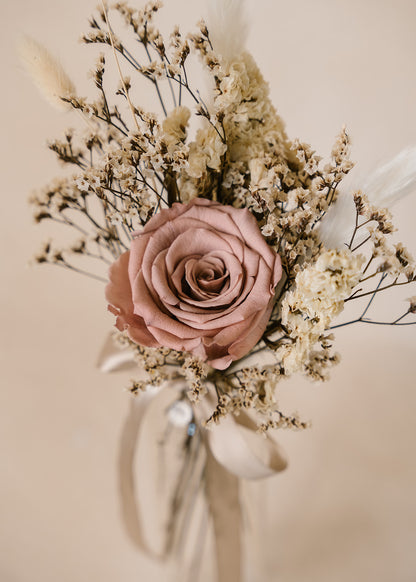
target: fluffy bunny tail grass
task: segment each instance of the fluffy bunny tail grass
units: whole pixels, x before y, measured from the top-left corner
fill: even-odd
[[[49,52],[45,47],[33,39],[27,36],[22,38],[18,46],[19,55],[22,63],[37,87],[46,100],[53,106],[59,110],[64,111],[71,109],[70,105],[62,100],[62,97],[68,98],[77,94],[74,85],[60,64]]]
[[[240,55],[245,50],[245,43],[248,31],[248,24],[245,13],[244,4],[244,0],[206,0],[207,8],[207,25],[214,49],[222,55],[227,60],[232,60]]]

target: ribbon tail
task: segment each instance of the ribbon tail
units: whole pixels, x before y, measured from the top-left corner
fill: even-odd
[[[124,423],[119,444],[118,464],[119,486],[122,519],[129,538],[138,549],[154,558],[165,559],[181,548],[185,542],[192,507],[199,490],[205,463],[205,449],[200,435],[194,435],[190,441],[185,430],[170,431],[166,433],[165,419],[166,411],[177,396],[176,392],[170,388],[142,393],[131,401],[130,410]],[[169,440],[171,447],[164,452],[171,457],[162,461],[169,465],[170,474],[158,483],[153,472],[149,468],[149,462],[167,446],[162,443],[165,438]],[[159,488],[164,488],[165,482],[172,484],[162,492]],[[154,451],[155,443],[160,452]]]
[[[118,466],[119,472],[119,485],[121,505],[121,514],[128,534],[132,542],[142,551],[156,558],[165,558],[164,553],[158,554],[151,549],[145,540],[140,516],[139,507],[136,501],[135,488],[135,483],[133,471],[135,453],[142,421],[153,398],[153,394],[140,394],[140,399],[133,399],[131,403],[130,411],[124,424],[119,446]]]
[[[241,582],[242,540],[241,541],[242,523],[241,506],[239,498],[239,478],[228,472],[215,458],[207,446],[207,456],[205,472],[206,495],[211,516],[212,515],[215,538],[218,578],[218,582]]]

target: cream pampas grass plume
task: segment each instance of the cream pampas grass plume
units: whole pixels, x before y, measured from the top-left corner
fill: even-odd
[[[240,55],[244,51],[248,28],[248,24],[245,15],[244,4],[244,0],[206,0],[207,4],[207,25],[214,48],[218,52],[227,60],[232,60]]]
[[[26,36],[20,42],[18,48],[19,54],[21,61],[37,87],[48,102],[57,109],[64,111],[71,109],[70,105],[62,100],[62,97],[67,98],[75,96],[76,92],[74,85],[60,64],[49,52],[45,47],[33,39]]]
[[[380,208],[390,208],[401,199],[412,193],[416,193],[416,147],[408,147],[384,165],[379,166],[366,180],[359,184],[354,184],[353,191],[360,190],[367,196],[370,203]],[[343,248],[348,241],[354,228],[356,211],[354,203],[351,195],[341,191],[337,201],[330,209],[320,224],[318,232],[321,240],[327,248]]]

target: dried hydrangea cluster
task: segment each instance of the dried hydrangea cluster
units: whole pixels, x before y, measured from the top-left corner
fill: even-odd
[[[75,135],[71,132],[49,145],[61,161],[74,167],[75,173],[56,181],[32,199],[37,222],[48,219],[68,226],[81,237],[66,249],[56,249],[49,242],[36,257],[38,263],[51,263],[105,280],[101,271],[83,267],[77,259],[89,258],[108,265],[116,261],[110,302],[118,320],[118,341],[130,347],[148,379],[131,384],[133,394],[179,373],[188,378],[190,399],[203,397],[207,383],[215,386],[218,403],[208,423],[241,409],[252,409],[260,415],[260,431],[272,427],[304,428],[306,424],[279,411],[274,390],[279,380],[299,371],[319,381],[326,378],[329,367],[339,360],[332,352],[333,328],[355,322],[402,325],[414,323],[405,318],[416,312],[414,296],[407,311],[391,322],[370,321],[366,315],[376,295],[386,289],[416,281],[413,259],[402,245],[390,246],[387,238],[393,230],[388,212],[370,205],[362,193],[355,193],[356,221],[351,240],[346,240],[344,250],[327,250],[316,229],[337,197],[339,184],[352,167],[349,157],[349,138],[344,128],[336,141],[329,163],[324,164],[309,145],[288,139],[282,121],[270,100],[268,87],[250,53],[224,58],[213,45],[206,25],[202,22],[197,33],[184,37],[176,27],[168,40],[163,38],[153,22],[161,3],[152,1],[139,11],[119,2],[113,8],[141,48],[140,55],[112,31],[105,7],[90,21],[91,29],[83,38],[86,44],[102,44],[109,54],[101,54],[92,75],[98,95],[93,102],[65,91],[62,99],[86,120],[88,129]],[[226,216],[221,227],[220,249],[190,250],[192,264],[184,262],[184,204],[192,208],[187,228],[198,229],[200,207],[249,209],[270,251],[268,293],[263,308],[246,309],[257,275],[248,274],[253,261],[234,263],[240,252],[234,239],[239,225],[230,232]],[[217,296],[229,293],[241,313],[256,325],[255,346],[248,342],[246,351],[236,347],[235,331],[244,328],[231,314],[226,327],[215,328],[216,317],[228,317],[229,304],[209,317],[197,301],[217,299],[210,309],[218,310],[223,305]],[[211,80],[212,92],[205,102],[188,77],[188,60],[198,55]],[[135,100],[136,83],[142,79],[154,89],[162,116],[144,111]],[[345,303],[363,297],[369,299],[361,315],[352,321],[334,325],[332,320],[342,312]],[[120,74],[120,85],[114,98],[109,99],[105,71],[107,58],[113,59]],[[176,243],[175,262],[171,264],[168,285],[159,276],[170,259],[169,248]],[[249,356],[268,356],[267,365],[249,366]],[[166,212],[173,212],[180,227],[171,241],[168,232],[174,221]],[[193,115],[202,120],[194,135],[190,128]],[[179,293],[180,305],[170,298],[173,292]],[[140,288],[147,298],[140,307]],[[167,316],[172,322],[160,332]],[[122,279],[123,298],[116,282]],[[152,249],[158,236],[160,251]],[[195,338],[194,327],[200,329],[200,338]],[[130,77],[120,72],[127,65]],[[228,246],[232,247],[235,256],[230,259]],[[264,264],[257,260],[257,274]],[[133,246],[136,265],[131,264]],[[214,236],[208,224],[207,237]],[[156,272],[152,260],[161,268]]]

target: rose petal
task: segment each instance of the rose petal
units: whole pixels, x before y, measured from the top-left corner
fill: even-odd
[[[174,335],[181,339],[191,339],[205,335],[199,328],[197,334],[195,329],[174,319],[169,313],[164,311],[164,306],[156,304],[146,285],[141,271],[135,281],[132,289],[134,309],[134,313],[142,317],[149,329],[156,328],[159,330],[166,330],[167,333]],[[206,336],[210,331],[205,331]]]
[[[116,327],[121,331],[127,331],[128,335],[134,342],[152,347],[159,347],[160,345],[148,330],[142,318],[134,314],[131,289],[128,274],[129,250],[118,258],[109,269],[109,282],[105,290],[105,294],[106,298],[109,303],[109,309],[113,314],[117,316],[116,323]]]
[[[174,272],[171,278],[173,284],[177,290],[178,297],[181,301],[179,306],[187,311],[198,313],[206,313],[207,308],[216,308],[224,310],[229,305],[241,294],[241,289],[245,273],[240,263],[231,253],[219,251],[215,251],[206,256],[209,257],[213,256],[221,259],[229,273],[229,282],[228,287],[223,290],[220,297],[207,297],[203,304],[201,301],[188,296],[182,290],[182,280],[185,274],[187,259],[183,259]]]
[[[232,249],[226,240],[218,233],[212,230],[205,228],[195,228],[192,226],[184,232],[180,233],[170,247],[166,256],[166,268],[169,273],[173,273],[179,262],[190,254],[202,257],[210,252],[214,249],[220,251],[232,252]],[[191,221],[189,225],[194,224]]]

